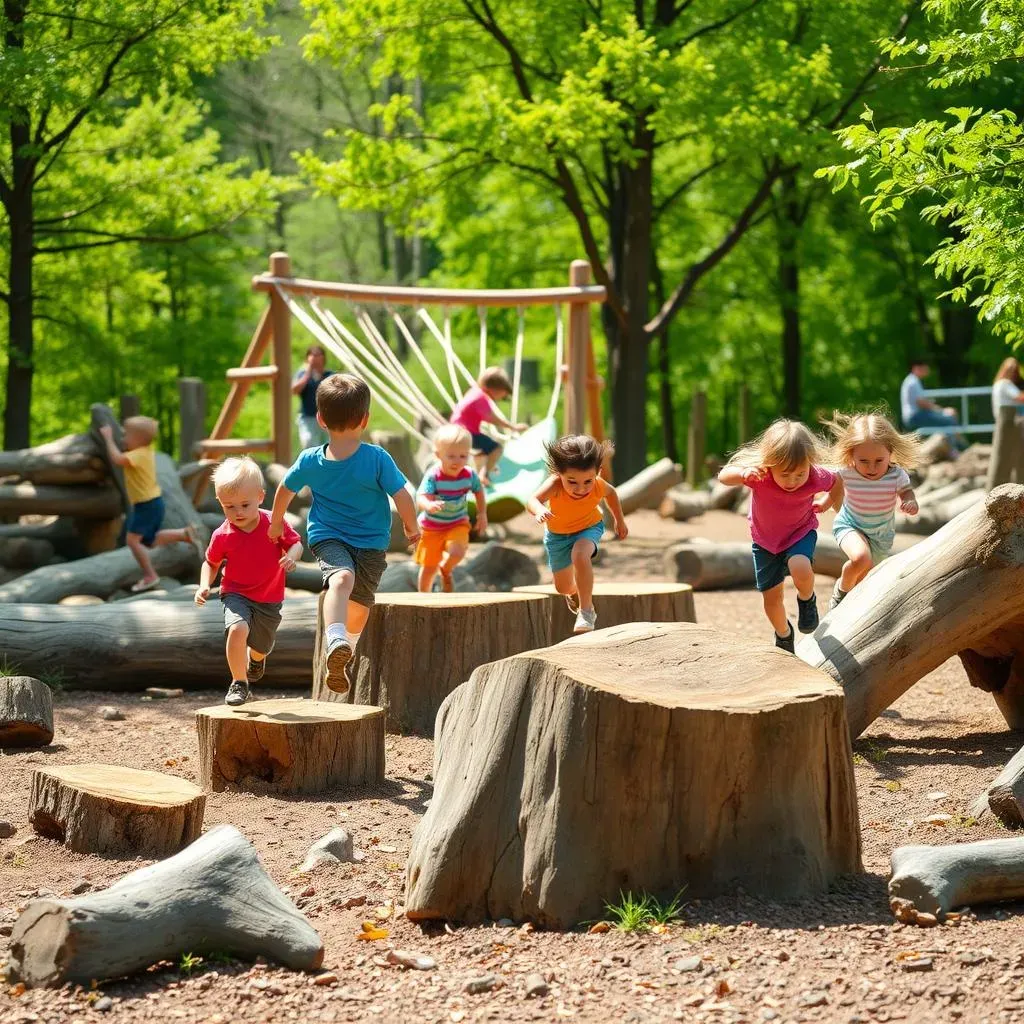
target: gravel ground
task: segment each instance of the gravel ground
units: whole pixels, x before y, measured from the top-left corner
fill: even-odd
[[[267,870],[305,912],[326,942],[325,970],[317,976],[233,961],[158,965],[140,977],[86,988],[23,992],[5,985],[0,1001],[0,1022],[94,1020],[199,1022],[564,1020],[758,1022],[835,1021],[1024,1022],[1024,930],[1019,905],[975,908],[957,923],[926,931],[893,923],[885,897],[891,849],[906,843],[949,843],[1006,835],[997,825],[969,820],[966,808],[1018,746],[987,696],[971,688],[957,662],[949,662],[917,684],[854,745],[866,873],[843,880],[825,898],[798,902],[767,902],[742,893],[685,905],[684,919],[661,934],[544,933],[516,927],[416,927],[401,916],[404,865],[412,832],[431,793],[432,742],[418,737],[388,737],[388,782],[377,791],[314,800],[211,794],[205,824],[233,823],[253,841]],[[15,834],[0,841],[0,959],[18,909],[37,894],[65,896],[85,884],[100,889],[143,863],[73,854],[54,842],[35,838],[25,818],[32,767],[94,760],[160,770],[195,780],[198,767],[192,712],[221,699],[221,692],[194,692],[172,701],[143,701],[138,695],[64,692],[56,694],[57,738],[46,750],[0,755],[0,818],[14,824]],[[631,540],[607,546],[598,578],[660,579],[664,544],[687,535],[736,540],[745,536],[743,520],[723,512],[689,525],[666,524],[647,514],[633,515]],[[768,641],[768,628],[753,590],[697,594],[699,621],[744,636],[744,651]],[[295,872],[311,842],[339,823],[352,832],[365,861],[307,875]],[[388,964],[385,954],[394,947],[433,956],[438,968],[421,973]],[[537,556],[533,525],[517,520],[511,539]],[[390,935],[377,942],[357,941],[362,920],[380,922]],[[110,703],[125,710],[123,722],[101,721],[97,708]],[[902,965],[912,951],[931,961],[925,971],[907,971]],[[541,973],[547,991],[527,996],[527,976]],[[926,823],[938,811],[952,816],[942,825]],[[831,581],[820,581],[819,600],[827,600]],[[468,994],[470,980],[486,991]]]

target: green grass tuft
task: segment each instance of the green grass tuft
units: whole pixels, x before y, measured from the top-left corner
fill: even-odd
[[[669,902],[663,902],[648,893],[635,894],[631,892],[624,893],[620,891],[618,903],[606,903],[605,909],[614,927],[623,932],[639,932],[646,931],[655,926],[665,926],[682,919],[682,897],[684,890],[680,890]]]

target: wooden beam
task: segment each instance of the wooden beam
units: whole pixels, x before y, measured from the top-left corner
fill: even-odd
[[[291,314],[288,304],[275,288],[270,293],[270,314],[273,336],[273,361],[280,370],[274,380],[272,403],[272,432],[274,444],[272,450],[277,461],[286,465],[290,464],[292,455],[291,432],[291,415],[292,395],[290,385],[291,349]],[[276,279],[289,279],[291,274],[290,259],[285,252],[277,252],[270,255],[270,273]]]
[[[590,315],[589,306],[585,304],[570,305],[566,348],[568,371],[566,386],[564,420],[566,434],[582,434],[585,430],[587,363],[587,342],[590,330]],[[570,266],[569,276],[571,285],[578,288],[586,285],[590,278],[590,264],[584,260],[574,260]]]
[[[227,437],[233,429],[252,382],[244,379],[233,383],[210,436],[214,440]],[[270,312],[269,307],[264,310],[241,364],[244,369],[258,365],[271,339],[271,329]]]
[[[275,441],[271,439],[240,439],[236,438],[216,439],[211,438],[200,442],[198,448],[203,452],[210,452],[222,454],[239,454],[249,452],[265,452],[269,453],[275,451]]]
[[[230,368],[226,372],[226,379],[231,381],[246,380],[252,382],[273,380],[279,371],[276,365],[263,366]]]

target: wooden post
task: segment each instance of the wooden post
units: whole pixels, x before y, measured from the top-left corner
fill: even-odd
[[[747,384],[741,384],[739,391],[738,420],[738,428],[739,434],[737,444],[737,449],[751,439],[750,392]]]
[[[139,415],[141,410],[139,395],[131,394],[120,395],[120,418],[121,424],[130,417]]]
[[[179,405],[179,460],[183,463],[191,461],[195,458],[195,446],[207,436],[205,430],[206,408],[206,383],[200,378],[188,377],[178,379]]]
[[[1000,406],[997,413],[992,450],[986,482],[986,490],[991,490],[1000,484],[1010,482],[1020,459],[1021,434],[1017,424],[1017,406]]]
[[[587,393],[587,351],[590,335],[590,307],[588,303],[570,303],[569,308],[569,317],[566,353],[568,372],[565,397],[565,432],[569,434],[579,434],[585,431],[586,397]],[[584,286],[590,283],[590,264],[585,260],[575,260],[570,264],[569,279],[570,286]]]
[[[290,386],[291,372],[291,315],[287,304],[275,290],[270,295],[270,316],[273,335],[273,353],[278,372],[273,384],[272,423],[275,460],[288,466],[292,459],[291,407],[292,401]],[[283,252],[276,252],[270,255],[269,268],[271,276],[281,278],[292,277],[289,256]]]
[[[694,392],[691,404],[689,423],[686,474],[687,482],[691,488],[696,488],[703,476],[706,441],[707,399],[706,392],[699,390]]]

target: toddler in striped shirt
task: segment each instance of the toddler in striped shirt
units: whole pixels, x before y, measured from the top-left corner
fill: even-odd
[[[836,413],[827,424],[834,437],[832,453],[844,486],[844,502],[833,523],[833,535],[847,558],[829,604],[829,612],[837,607],[853,587],[879,562],[890,554],[895,539],[895,509],[914,516],[919,510],[908,472],[920,463],[920,443],[915,434],[900,434],[883,414],[872,412],[852,416]]]
[[[431,592],[436,574],[440,571],[443,592],[453,591],[452,571],[465,555],[469,545],[470,527],[467,500],[469,493],[473,492],[476,503],[476,531],[483,536],[487,526],[487,514],[483,485],[477,473],[468,466],[471,455],[472,436],[464,426],[449,424],[438,429],[433,438],[438,464],[426,471],[417,493],[417,505],[421,511],[420,518],[421,535],[415,553],[415,561],[419,566],[418,591],[427,593]]]

